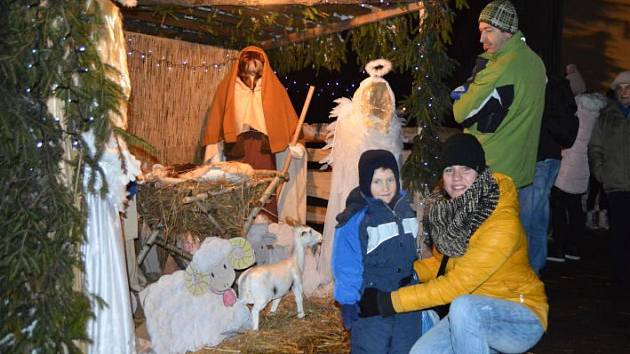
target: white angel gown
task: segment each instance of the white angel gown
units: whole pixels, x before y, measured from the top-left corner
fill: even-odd
[[[344,97],[336,100],[337,106],[330,112],[330,117],[337,117],[337,120],[328,126],[327,144],[324,149],[332,148],[331,153],[320,162],[332,166],[331,188],[326,212],[321,253],[318,260],[317,269],[321,286],[331,283],[332,279],[330,263],[335,228],[337,224],[336,217],[345,207],[345,202],[350,191],[359,185],[358,170],[358,162],[361,154],[365,151],[375,149],[382,149],[390,151],[396,158],[400,167],[402,146],[401,127],[401,120],[395,115],[395,97],[387,81],[382,78],[391,68],[391,63],[383,59],[370,62],[366,66],[366,70],[371,76],[361,82],[360,86],[354,94],[352,100]],[[304,283],[308,281],[305,275]]]

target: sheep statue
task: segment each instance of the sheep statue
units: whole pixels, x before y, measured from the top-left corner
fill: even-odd
[[[157,354],[170,353],[184,353],[188,351],[195,351],[205,346],[214,346],[230,335],[242,329],[251,329],[251,316],[247,305],[237,299],[232,287],[235,277],[235,269],[245,269],[254,263],[253,251],[250,244],[243,238],[233,238],[229,240],[215,237],[207,237],[196,252],[186,270],[181,270],[161,277],[158,282],[151,284],[140,293],[140,299],[143,305],[147,328],[152,344],[152,348]]]
[[[277,263],[258,265],[247,270],[238,278],[239,301],[248,304],[253,304],[251,311],[253,322],[253,330],[259,330],[259,313],[272,300],[271,313],[276,311],[283,296],[292,288],[297,308],[298,318],[302,318],[305,316],[303,308],[303,291],[302,274],[304,266],[305,248],[319,244],[322,240],[322,235],[309,227],[303,226],[294,227],[293,236],[293,251],[290,257]]]

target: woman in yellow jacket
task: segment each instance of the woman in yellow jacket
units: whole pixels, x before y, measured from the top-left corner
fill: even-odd
[[[483,149],[474,136],[467,134],[456,134],[446,141],[443,156],[443,190],[430,196],[427,227],[434,246],[432,257],[414,262],[414,267],[420,279],[420,284],[404,287],[392,292],[381,292],[371,288],[365,290],[360,303],[360,317],[386,316],[396,313],[426,309],[450,303],[449,313],[415,343],[410,353],[522,353],[536,344],[543,334],[547,326],[548,305],[543,285],[528,263],[526,236],[520,223],[516,188],[511,179],[504,175],[492,172],[486,167]],[[444,258],[445,262],[444,275],[436,276]]]

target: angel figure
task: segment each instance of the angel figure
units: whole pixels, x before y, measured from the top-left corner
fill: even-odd
[[[336,99],[337,106],[331,111],[330,116],[338,119],[327,127],[327,144],[323,149],[332,149],[329,155],[319,162],[325,164],[324,168],[332,165],[332,172],[329,197],[325,219],[322,248],[318,264],[318,271],[321,278],[320,284],[324,285],[330,283],[332,279],[330,267],[330,263],[334,233],[337,224],[336,217],[345,207],[345,203],[350,191],[359,185],[359,180],[357,164],[361,155],[364,151],[375,149],[382,149],[390,151],[395,157],[400,168],[402,147],[401,120],[396,114],[394,93],[386,80],[381,78],[391,70],[392,66],[391,62],[385,59],[379,59],[369,62],[364,69],[370,76],[362,81],[351,99],[345,97]]]

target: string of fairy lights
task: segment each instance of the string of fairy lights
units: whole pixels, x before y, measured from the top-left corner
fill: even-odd
[[[197,73],[215,73],[223,71],[231,66],[236,58],[235,53],[227,53],[220,60],[212,62],[204,60],[195,62],[186,58],[174,59],[163,55],[157,51],[149,48],[139,49],[135,47],[135,39],[130,36],[127,40],[127,55],[129,59],[140,59],[144,65],[148,65],[171,72],[174,70],[186,70]],[[315,78],[305,81],[303,75],[297,74],[291,74],[279,76],[279,78],[284,85],[288,92],[295,95],[306,94],[310,85],[315,85],[316,89],[314,93],[316,98],[328,98],[351,97],[357,88],[360,81],[368,76],[364,69],[353,78],[326,80],[319,80]],[[406,107],[398,107],[399,114],[406,114]],[[419,66],[415,65],[412,70],[419,70]],[[418,59],[422,59],[425,55],[421,54]],[[432,104],[431,99],[428,103],[430,108]],[[420,90],[423,88],[419,87],[416,89]]]
[[[189,70],[193,72],[200,72],[204,73],[221,71],[230,66],[236,58],[233,54],[226,54],[220,61],[210,62],[203,60],[199,62],[194,62],[185,58],[177,60],[164,56],[151,49],[138,49],[133,46],[134,42],[132,38],[127,38],[127,55],[129,59],[138,58],[145,64],[157,68],[163,68],[169,72],[175,69],[180,70]],[[322,82],[314,93],[316,97],[328,96],[333,97],[337,97],[353,93],[357,86],[357,82],[345,82],[340,80]],[[302,92],[307,92],[308,87],[313,84],[309,82],[303,83],[292,77],[294,75],[285,75],[279,77],[288,91],[298,94]]]
[[[143,50],[137,49],[133,47],[133,38],[127,38],[127,56],[130,58],[140,58],[144,64],[153,66],[157,68],[166,68],[166,70],[171,71],[174,69],[181,69],[190,70],[194,72],[198,71],[202,71],[206,73],[212,70],[215,72],[218,71],[223,70],[225,66],[230,64],[236,58],[228,52],[221,61],[213,62],[211,63],[204,60],[197,63],[193,63],[187,59],[178,60],[174,60],[163,55],[157,54],[151,49]]]

